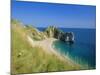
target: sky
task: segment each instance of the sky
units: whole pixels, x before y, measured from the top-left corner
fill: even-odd
[[[32,25],[36,27],[42,27],[55,26],[59,27],[72,28],[95,28],[96,24],[96,6],[83,5],[79,5],[65,4],[50,3],[36,2],[30,2],[16,1],[12,1],[11,8],[11,18],[16,19],[20,21],[26,25],[29,24],[27,25]]]

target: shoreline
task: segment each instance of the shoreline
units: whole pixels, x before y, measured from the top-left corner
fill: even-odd
[[[68,57],[66,57],[60,53],[58,51],[57,53],[57,49],[56,51],[52,46],[53,41],[54,41],[58,40],[54,38],[47,38],[44,40],[38,41],[34,41],[31,37],[27,36],[27,38],[32,47],[38,46],[43,48],[43,50],[49,54],[55,54],[53,55],[57,56],[57,58],[68,63],[69,65],[73,66],[77,66],[81,67],[81,65],[76,63]]]

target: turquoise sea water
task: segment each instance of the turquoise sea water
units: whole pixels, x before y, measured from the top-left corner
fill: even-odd
[[[66,43],[59,40],[55,41],[54,41],[52,46],[54,46],[52,47],[56,49],[55,50],[66,57],[68,57],[73,61],[76,63],[80,64],[85,67],[85,66],[91,68],[95,68],[96,66],[96,53],[95,55],[96,51],[96,33],[95,31],[97,30],[93,29],[80,29],[76,28],[78,29],[74,28],[76,29],[72,28],[61,28],[59,29],[65,32],[73,32],[75,37],[75,41],[74,44],[70,45]],[[43,31],[45,28],[38,28]]]
[[[92,50],[95,48],[90,47],[93,45],[89,46],[87,43],[87,45],[85,44],[75,44],[70,46],[70,45],[60,41],[55,41],[53,44],[53,46],[55,49],[56,50],[65,56],[69,57],[71,59],[76,63],[81,64],[81,65],[90,67],[95,68],[95,50]]]
[[[96,53],[95,55],[96,51],[95,34],[95,29],[62,29],[62,30],[67,32],[68,31],[73,31],[75,36],[75,43],[71,45],[68,44],[64,42],[57,40],[59,41],[54,41],[53,46],[55,49],[56,50],[65,56],[67,56],[68,57],[76,63],[80,64],[85,67],[85,66],[91,68],[95,68],[96,64],[96,55],[95,57]]]

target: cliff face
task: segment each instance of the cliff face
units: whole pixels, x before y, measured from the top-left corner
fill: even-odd
[[[55,38],[60,40],[64,42],[71,43],[75,42],[74,41],[74,36],[73,32],[64,32],[57,28],[58,27],[50,26],[43,31],[42,32],[35,28],[36,27],[26,26],[26,28],[28,32],[29,35],[35,40],[42,40],[46,38]]]
[[[63,33],[60,38],[60,40],[62,40],[63,41],[71,44],[74,43],[74,36],[73,32],[65,32],[67,33]]]
[[[53,26],[48,27],[45,31],[47,33],[48,37],[53,37],[60,40],[64,42],[71,43],[75,42],[74,41],[74,36],[73,32],[64,32],[57,28]]]

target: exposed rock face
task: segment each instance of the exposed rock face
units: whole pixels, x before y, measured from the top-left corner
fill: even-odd
[[[74,36],[73,32],[64,32],[55,27],[51,26],[49,27],[45,30],[45,31],[49,37],[53,37],[62,41],[66,42],[70,44],[74,43]]]
[[[65,34],[64,32],[60,38],[60,40],[62,40],[63,41],[71,44],[74,43],[74,36],[73,32],[66,32]]]
[[[36,27],[26,26],[26,27],[28,31],[28,35],[29,33],[31,37],[35,40],[42,40],[46,38],[52,38],[52,37],[60,40],[67,43],[72,44],[74,41],[74,36],[73,32],[64,32],[57,28],[58,27],[50,26],[43,31],[42,32],[35,28]]]

